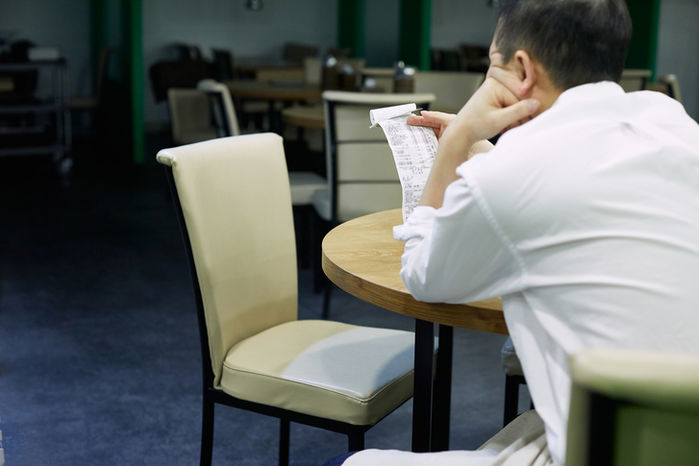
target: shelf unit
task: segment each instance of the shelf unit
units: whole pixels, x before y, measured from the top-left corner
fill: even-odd
[[[53,160],[61,173],[69,171],[72,165],[70,112],[67,99],[66,59],[59,60],[19,62],[0,62],[0,75],[10,75],[15,72],[37,71],[37,83],[41,88],[45,81],[40,74],[46,74],[48,78],[48,86],[44,89],[37,88],[42,98],[28,101],[12,101],[12,99],[0,99],[0,156],[11,156],[48,154],[53,156]]]

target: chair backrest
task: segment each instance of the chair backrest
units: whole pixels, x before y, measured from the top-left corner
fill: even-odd
[[[228,50],[212,48],[212,51],[214,72],[215,78],[219,81],[223,81],[232,80],[234,77],[234,59],[232,53]]]
[[[321,81],[322,73],[322,62],[320,58],[314,57],[307,57],[303,59],[304,69],[304,80],[307,84],[311,84],[320,85]]]
[[[667,89],[667,94],[679,102],[683,101],[682,100],[679,83],[676,74],[668,74],[662,76],[658,78],[658,82],[659,82],[665,85]]]
[[[571,360],[572,390],[568,425],[566,465],[570,466],[591,465],[625,465],[696,464],[699,452],[699,355],[693,355],[622,350],[596,349],[577,353]]]
[[[202,141],[218,137],[215,124],[213,119],[211,103],[206,92],[197,89],[183,88],[170,88],[167,92],[171,121],[172,138],[175,144],[185,144]]]
[[[414,92],[419,93],[431,92],[435,94],[436,98],[434,102],[431,106],[432,109],[452,113],[457,113],[461,108],[476,91],[484,81],[485,76],[483,73],[469,72],[437,71],[419,71],[415,73],[414,82]]]
[[[195,282],[204,360],[210,359],[214,387],[218,385],[226,352],[236,343],[267,328],[297,319],[297,276],[294,232],[288,176],[281,137],[270,132],[219,139],[163,150],[158,153],[157,160],[168,167],[175,189],[175,199]]]
[[[623,69],[619,85],[627,92],[642,90],[646,89],[647,80],[652,74],[651,70],[643,69]]]
[[[316,57],[319,55],[319,51],[318,47],[314,45],[290,42],[284,44],[282,52],[282,60],[291,64],[302,65],[305,57]]]
[[[330,215],[331,222],[339,222],[377,211],[400,207],[402,203],[402,192],[392,154],[382,130],[378,127],[369,129],[369,109],[415,102],[420,108],[428,108],[435,98],[434,94],[392,94],[333,91],[324,91],[323,96],[325,110],[326,162],[326,170],[329,187]]]
[[[200,81],[197,85],[198,89],[206,92],[213,99],[214,107],[214,118],[218,127],[222,128],[224,133],[219,136],[235,136],[240,135],[240,131],[234,105],[227,86],[215,80],[207,79]]]

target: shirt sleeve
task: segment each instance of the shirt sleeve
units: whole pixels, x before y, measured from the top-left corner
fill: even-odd
[[[474,182],[468,183],[463,176],[467,163],[456,170],[461,176],[446,189],[443,206],[439,209],[423,206],[415,209],[405,225],[395,233],[396,238],[406,242],[402,259],[401,277],[410,293],[418,300],[428,302],[464,303],[512,293],[523,290],[524,266],[515,248],[501,230]]]

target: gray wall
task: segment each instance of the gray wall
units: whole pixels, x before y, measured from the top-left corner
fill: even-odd
[[[677,75],[682,95],[682,101],[687,111],[695,120],[699,120],[699,29],[697,25],[699,20],[699,0],[662,0],[661,5],[656,69],[658,77],[664,74],[673,74]]]
[[[382,0],[380,1],[370,1],[366,3],[365,42],[366,65],[373,67],[388,67],[393,66],[398,59],[399,21],[399,0]]]
[[[453,48],[462,43],[489,45],[491,41],[497,18],[497,8],[487,6],[486,0],[432,0],[431,44],[433,48]]]

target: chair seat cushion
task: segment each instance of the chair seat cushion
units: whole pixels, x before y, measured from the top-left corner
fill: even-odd
[[[357,425],[372,425],[412,396],[414,334],[410,332],[357,326],[324,320],[299,320],[278,325],[242,341],[231,348],[225,357],[220,387],[223,391],[237,398]]]
[[[315,173],[307,171],[293,171],[289,173],[289,178],[291,193],[292,205],[306,205],[310,204],[314,192],[319,189],[327,189],[327,182],[325,178]]]
[[[503,345],[501,351],[501,360],[503,369],[506,375],[524,375],[521,363],[512,342],[511,338],[508,336]]]
[[[331,221],[331,217],[330,194],[329,189],[325,188],[325,189],[315,191],[312,196],[311,201],[316,211],[321,218],[327,221]]]

